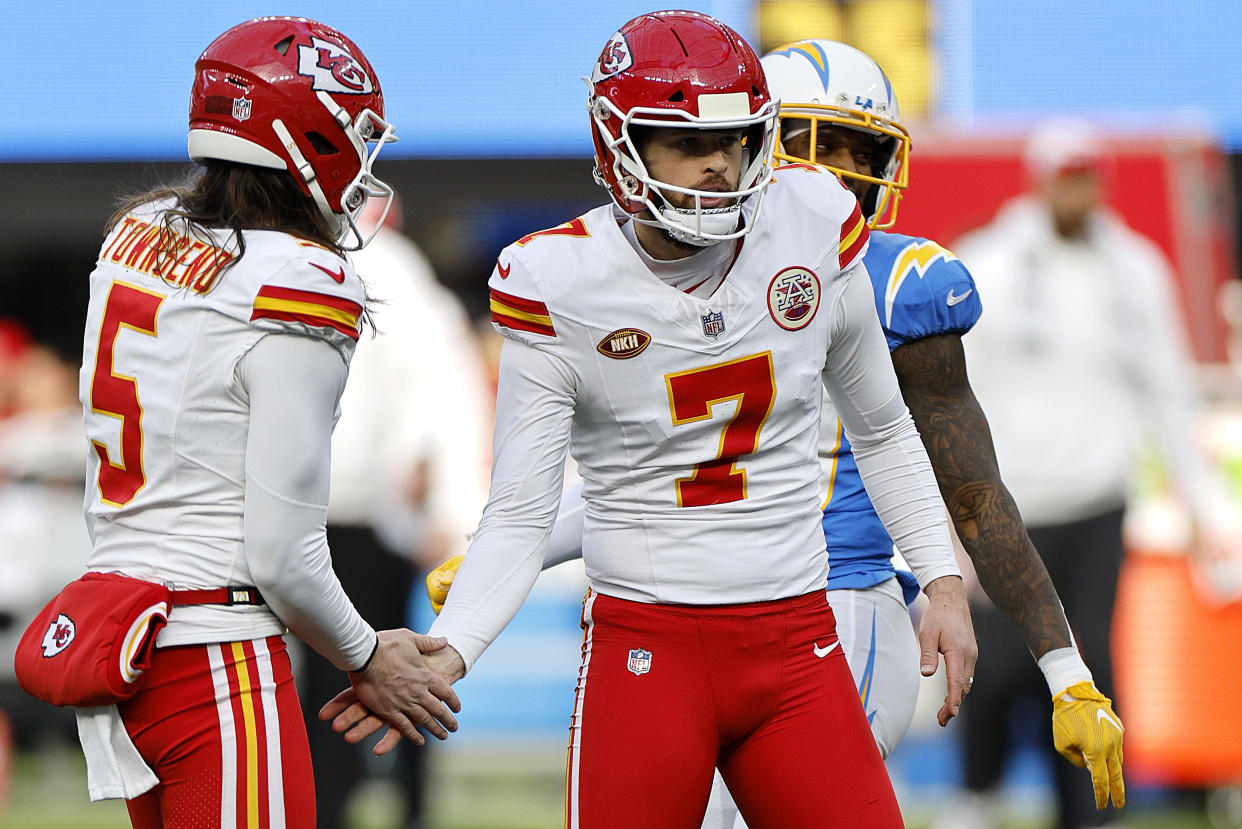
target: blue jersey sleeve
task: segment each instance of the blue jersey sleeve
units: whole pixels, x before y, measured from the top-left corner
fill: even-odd
[[[864,261],[872,281],[877,309],[890,350],[911,341],[942,334],[964,334],[977,322],[982,310],[977,288],[968,270],[956,256],[935,242],[922,238],[877,231],[872,233],[871,244]]]

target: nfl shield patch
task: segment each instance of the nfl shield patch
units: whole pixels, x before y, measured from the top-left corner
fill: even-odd
[[[709,311],[707,314],[701,315],[701,318],[704,334],[709,337],[713,338],[717,337],[724,332],[725,328],[722,312]]]
[[[629,650],[627,669],[638,677],[650,671],[651,666],[652,656],[651,652],[641,648]]]
[[[251,99],[241,98],[233,99],[232,115],[236,121],[244,121],[249,119],[251,115],[252,103]]]

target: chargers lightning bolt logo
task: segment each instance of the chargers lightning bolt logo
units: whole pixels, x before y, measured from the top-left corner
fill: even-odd
[[[955,255],[935,242],[928,240],[921,240],[906,246],[895,259],[885,291],[885,326],[892,326],[892,310],[897,295],[906,278],[914,272],[921,280],[933,263],[938,260],[953,261],[957,259]]]
[[[812,40],[804,40],[790,43],[778,48],[771,54],[786,55],[792,57],[796,55],[803,57],[810,63],[819,76],[825,90],[828,88],[829,74],[828,57],[820,44]]]

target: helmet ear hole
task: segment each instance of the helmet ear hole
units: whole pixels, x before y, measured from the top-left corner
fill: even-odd
[[[333,155],[339,152],[338,148],[328,139],[320,133],[313,131],[305,134],[315,152],[322,156]]]
[[[670,102],[680,102],[685,100],[684,94],[680,89],[666,99]]]
[[[274,45],[274,49],[282,56],[286,55],[290,46],[294,39],[293,35],[288,36]]]

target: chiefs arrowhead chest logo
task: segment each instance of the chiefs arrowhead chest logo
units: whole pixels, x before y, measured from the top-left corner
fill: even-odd
[[[55,621],[51,623],[41,642],[41,646],[44,657],[53,657],[66,649],[76,636],[76,627],[73,621],[62,612]]]
[[[651,336],[640,329],[632,328],[623,328],[612,332],[603,338],[597,345],[597,350],[605,356],[615,359],[627,359],[636,356],[644,350],[651,342]]]

